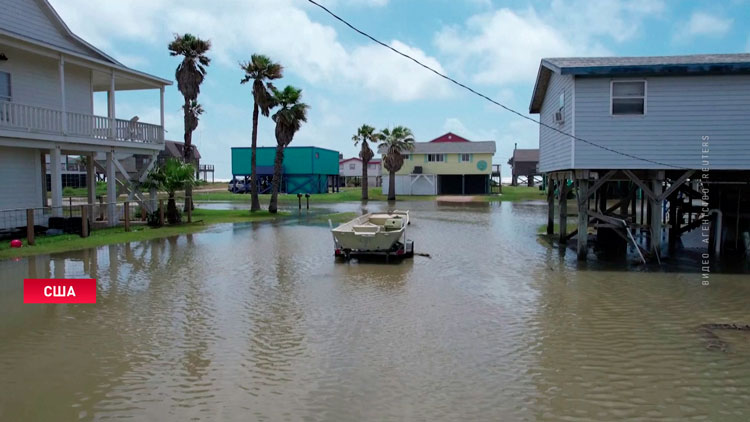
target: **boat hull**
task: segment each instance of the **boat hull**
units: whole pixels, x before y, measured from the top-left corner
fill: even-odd
[[[368,214],[358,217],[351,221],[343,224],[332,230],[337,249],[352,251],[388,251],[394,249],[396,245],[399,241],[404,240],[405,230],[409,222],[408,211],[396,211],[386,214]],[[396,230],[390,229],[386,230],[382,227],[378,226],[377,231],[372,233],[355,231],[356,229],[365,225],[377,227],[370,222],[374,221],[378,221],[384,219],[398,219],[402,222],[401,228]]]

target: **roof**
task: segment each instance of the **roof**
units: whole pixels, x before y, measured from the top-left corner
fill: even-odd
[[[184,146],[184,142],[165,140],[165,151],[172,157],[179,158],[183,157]],[[200,160],[201,156],[196,145],[192,144],[194,154],[194,158]]]
[[[353,157],[351,158],[343,159],[339,160],[339,164],[342,164],[349,161],[363,161],[359,158],[357,157]],[[380,164],[382,160],[378,159],[372,159],[367,163],[370,164]]]
[[[59,43],[49,39],[45,40],[35,37],[35,32],[26,30],[31,24],[22,19],[23,26],[10,24],[4,25],[0,21],[0,34],[32,45],[44,47],[73,57],[117,69],[124,74],[129,74],[131,78],[137,77],[147,81],[149,85],[154,85],[155,87],[171,85],[171,81],[127,67],[112,57],[87,42],[72,32],[47,0],[24,0],[29,3],[20,3],[27,8],[23,11],[39,14],[33,18],[45,19],[56,28],[51,31],[58,31],[63,37],[58,39]],[[127,83],[123,83],[121,89],[144,89],[141,86],[130,87]]]
[[[480,141],[478,142],[470,141],[468,142],[441,142],[437,143],[429,142],[414,142],[414,151],[401,151],[407,154],[451,153],[490,153],[494,154],[496,150],[496,146],[495,141]],[[381,155],[385,153],[385,148],[379,148],[378,151]]]
[[[430,141],[429,140],[430,143],[453,142],[472,142],[467,139],[460,136],[456,135],[451,132],[449,132],[441,136]]]
[[[513,156],[509,159],[508,164],[512,164],[514,162],[539,162],[539,149],[515,149]]]
[[[590,76],[633,76],[688,75],[734,74],[750,74],[750,54],[746,53],[739,54],[705,54],[674,56],[612,57],[587,57],[545,58],[541,60],[530,108],[530,113],[539,113],[542,105],[551,74],[555,73],[563,75]]]

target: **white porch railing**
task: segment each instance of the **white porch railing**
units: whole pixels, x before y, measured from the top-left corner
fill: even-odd
[[[163,144],[163,128],[157,125],[120,119],[110,119],[105,117],[80,113],[69,112],[65,113],[67,127],[63,128],[63,111],[21,104],[13,102],[0,101],[0,129],[7,129],[28,132],[53,134],[94,139],[111,140],[151,144]]]

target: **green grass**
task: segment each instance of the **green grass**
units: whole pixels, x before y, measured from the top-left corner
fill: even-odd
[[[517,186],[503,186],[501,195],[496,194],[490,195],[485,195],[480,197],[490,202],[501,201],[516,201],[539,200],[546,200],[546,191],[541,190],[537,187]]]
[[[193,223],[172,226],[168,225],[160,228],[154,228],[143,225],[131,226],[132,231],[126,232],[120,227],[93,230],[87,239],[74,234],[66,234],[55,236],[38,236],[34,246],[28,246],[24,239],[24,248],[9,248],[9,241],[0,242],[0,259],[6,259],[23,256],[54,253],[83,249],[111,244],[132,242],[172,236],[182,234],[198,232],[213,224],[236,222],[252,222],[271,221],[287,217],[288,213],[271,214],[266,211],[260,211],[252,214],[245,210],[214,210],[196,209],[193,213]],[[186,219],[185,214],[182,219]]]
[[[63,190],[63,197],[86,197],[88,193],[87,187],[80,188],[76,188],[66,187]],[[105,196],[107,188],[105,182],[97,182],[96,189],[96,196]],[[48,196],[51,196],[51,193],[48,193]]]
[[[578,228],[577,222],[568,222],[567,225],[567,233],[570,233]],[[547,225],[545,224],[541,224],[543,225],[538,226],[537,231],[538,234],[542,234],[546,235],[547,233]],[[554,223],[554,232],[555,234],[559,234],[560,232],[558,223]]]

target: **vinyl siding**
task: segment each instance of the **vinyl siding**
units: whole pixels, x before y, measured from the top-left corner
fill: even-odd
[[[492,170],[492,161],[493,155],[488,153],[473,153],[471,161],[467,162],[459,162],[458,159],[459,154],[446,154],[446,162],[427,162],[426,158],[426,154],[411,154],[409,159],[405,160],[403,166],[396,174],[399,175],[407,175],[413,173],[415,166],[422,166],[422,173],[429,174],[490,174]],[[478,170],[477,165],[478,161],[483,161],[487,164],[484,170]],[[388,174],[388,171],[383,166],[383,175]]]
[[[0,28],[25,37],[40,41],[75,52],[101,58],[91,50],[69,36],[57,23],[40,0],[0,0],[0,14],[3,18],[0,22]]]
[[[0,63],[0,71],[11,73],[11,84],[12,102],[60,110],[62,106],[59,78],[59,61],[16,49],[1,47],[11,59]],[[66,105],[67,111],[92,114],[93,110],[92,102],[91,71],[85,68],[67,64],[65,68],[66,96]]]
[[[567,133],[573,134],[573,77],[569,75],[560,75],[553,72],[550,78],[549,84],[545,98],[542,104],[539,117],[541,122]],[[541,172],[546,172],[571,168],[572,160],[572,138],[540,125],[539,134],[540,156],[539,168]],[[554,121],[554,117],[559,107],[559,98],[561,93],[564,93],[564,124],[559,124]]]
[[[10,209],[40,207],[42,203],[41,159],[39,150],[35,149],[0,147],[0,194],[0,209]]]
[[[575,105],[576,135],[580,137],[613,149],[675,166],[701,169],[701,136],[709,136],[709,160],[711,169],[750,169],[750,75],[713,75],[709,76],[688,76],[633,78],[626,79],[645,79],[647,83],[646,114],[642,116],[610,116],[610,78],[576,78]],[[577,141],[575,149],[575,167],[585,169],[626,168],[631,169],[668,169],[669,167],[623,156]]]

